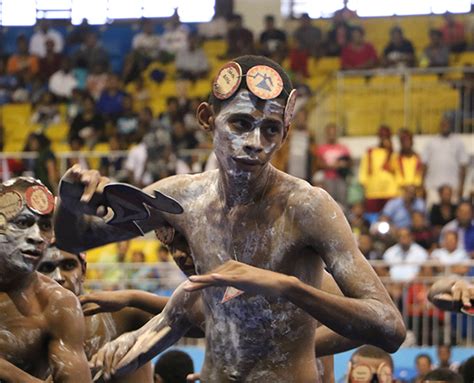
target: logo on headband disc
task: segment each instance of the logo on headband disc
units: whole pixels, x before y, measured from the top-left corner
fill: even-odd
[[[46,187],[38,185],[28,187],[25,193],[26,203],[29,208],[33,211],[39,214],[44,215],[48,214],[52,212],[54,207],[54,198],[50,191]]]
[[[22,210],[23,206],[23,200],[21,196],[18,192],[14,191],[9,191],[0,195],[0,213],[4,216],[6,220],[10,220],[17,216],[18,213]]]
[[[249,69],[246,75],[246,81],[248,89],[256,96],[264,100],[273,99],[279,96],[283,89],[283,82],[279,73],[274,69],[265,65],[258,65]]]
[[[213,93],[215,97],[221,100],[225,100],[232,96],[239,86],[241,82],[242,74],[242,70],[239,64],[235,62],[229,62],[222,67],[217,75],[213,85]]]
[[[284,116],[284,121],[285,127],[289,125],[293,116],[297,97],[297,93],[296,89],[293,89],[290,93],[285,107]]]

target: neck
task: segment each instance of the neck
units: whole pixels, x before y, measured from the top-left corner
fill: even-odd
[[[36,272],[30,272],[22,274],[20,273],[2,273],[2,277],[0,279],[0,291],[8,294],[12,293],[16,294],[22,292],[29,287],[36,278]]]
[[[226,171],[221,168],[219,171],[218,188],[220,196],[225,203],[225,207],[229,209],[239,205],[247,205],[260,199],[265,193],[276,171],[270,164],[266,164],[260,171],[255,173],[239,171]]]

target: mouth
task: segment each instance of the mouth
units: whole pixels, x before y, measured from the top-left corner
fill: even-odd
[[[238,163],[241,164],[249,166],[257,166],[261,165],[261,164],[260,160],[255,158],[245,157],[241,156],[243,157],[232,157],[233,160]]]
[[[25,250],[21,251],[22,254],[27,257],[33,259],[37,259],[41,257],[42,256],[42,252],[40,250],[34,249],[27,249],[29,250]]]

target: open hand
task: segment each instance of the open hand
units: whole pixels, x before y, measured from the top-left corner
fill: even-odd
[[[473,307],[474,295],[474,285],[470,284],[466,281],[461,279],[456,281],[451,288],[451,293],[438,294],[434,296],[433,300],[437,307],[447,311],[458,311],[463,308],[467,309],[471,309]]]
[[[289,285],[292,277],[287,275],[251,266],[247,264],[231,260],[220,266],[210,273],[202,275],[194,275],[189,277],[189,281],[184,288],[186,291],[197,291],[212,286],[231,286],[237,289],[253,294],[260,294],[268,296],[280,296],[284,294],[285,290]]]
[[[91,316],[99,313],[110,312],[115,312],[121,310],[129,305],[128,299],[124,293],[120,291],[109,291],[105,292],[96,292],[81,296],[79,298],[85,316]]]

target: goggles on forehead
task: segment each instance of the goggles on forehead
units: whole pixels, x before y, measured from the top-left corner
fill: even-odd
[[[241,83],[243,77],[245,77],[247,87],[252,94],[263,100],[269,100],[277,98],[284,90],[283,81],[279,73],[274,69],[265,65],[257,65],[250,68],[244,76],[241,67],[237,62],[229,62],[222,67],[218,73],[213,83],[213,93],[216,98],[220,100],[225,100],[230,98],[238,89]],[[294,111],[297,96],[295,88],[289,94],[286,104],[284,114],[284,125],[288,126],[292,118]]]
[[[8,190],[0,194],[0,228],[3,228],[6,224],[17,216],[24,207],[25,205],[33,212],[40,215],[48,215],[54,210],[54,198],[51,192],[44,185],[32,185],[27,188],[24,193],[16,190]]]
[[[383,363],[379,366],[377,370],[370,366],[366,364],[360,364],[362,363],[355,364],[349,363],[349,370],[348,383],[369,383],[373,382],[386,383],[392,383],[392,370],[389,365]]]

